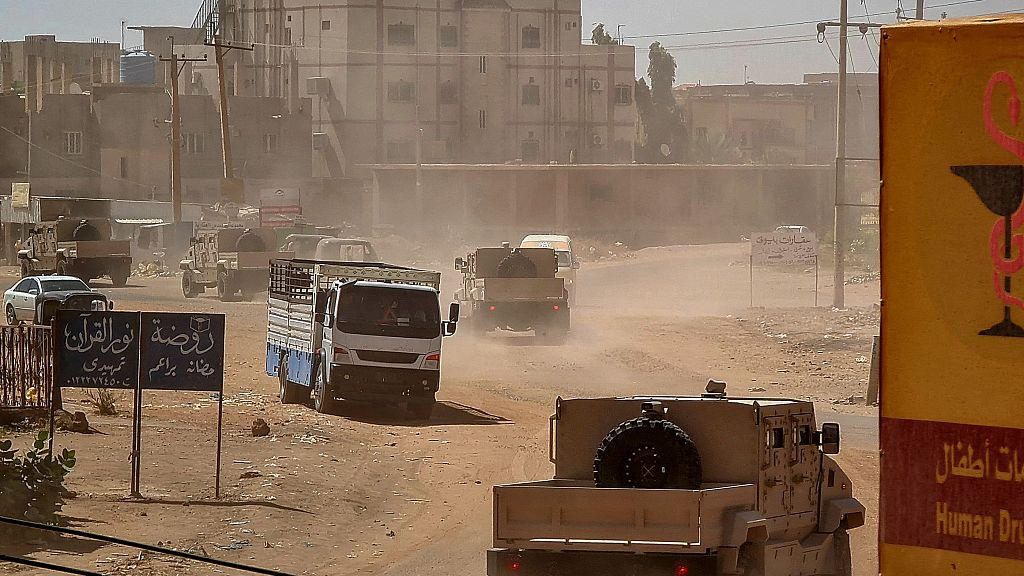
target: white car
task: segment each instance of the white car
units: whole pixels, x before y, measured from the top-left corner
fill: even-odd
[[[92,289],[79,278],[71,276],[30,276],[22,279],[11,288],[4,292],[4,305],[5,317],[9,325],[16,325],[25,322],[40,324],[48,324],[58,308],[80,310],[106,310],[114,308],[106,296]]]

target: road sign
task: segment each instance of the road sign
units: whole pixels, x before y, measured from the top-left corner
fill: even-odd
[[[812,264],[816,262],[817,256],[817,241],[814,233],[805,233],[776,231],[768,233],[753,233],[751,237],[751,253],[753,265],[758,266],[801,264]]]
[[[1020,116],[1020,98],[1024,96],[1024,63],[1018,50],[1024,34],[1024,16],[1003,16],[980,19],[925,22],[883,28],[881,69],[882,159],[881,229],[882,233],[881,427],[880,559],[882,573],[902,576],[1024,574],[1024,420],[1020,419],[1024,400],[1024,277],[1024,128]]]
[[[30,208],[30,183],[12,183],[12,202],[11,204],[12,208],[26,210]]]
[[[151,313],[143,312],[141,323],[141,367],[140,372],[142,388],[153,390],[203,391],[219,392],[223,390],[224,337],[225,317],[221,314],[166,313]]]
[[[135,312],[87,311],[58,310],[55,340],[56,361],[59,369],[55,371],[55,385],[59,387],[135,389],[139,366],[139,314]]]

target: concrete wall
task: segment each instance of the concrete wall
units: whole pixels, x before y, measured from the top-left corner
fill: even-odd
[[[422,197],[417,199],[414,166],[377,166],[373,190],[373,226],[415,231],[418,225],[425,239],[442,228],[469,241],[494,242],[532,232],[562,232],[642,245],[676,242],[732,242],[754,231],[771,230],[780,225],[806,225],[822,234],[830,227],[833,172],[829,166],[736,166],[650,165],[506,166],[424,165]]]

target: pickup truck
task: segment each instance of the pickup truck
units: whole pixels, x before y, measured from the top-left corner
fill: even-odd
[[[864,524],[865,508],[853,497],[851,481],[830,455],[839,453],[839,425],[826,423],[817,429],[812,402],[791,399],[728,398],[721,383],[712,382],[701,397],[635,397],[558,400],[550,424],[550,458],[556,467],[553,480],[496,486],[493,492],[493,547],[487,555],[487,576],[569,576],[588,574],[691,576],[851,575],[849,531]]]
[[[281,403],[300,403],[312,398],[314,408],[321,413],[333,412],[339,400],[401,406],[415,419],[430,419],[439,387],[442,339],[455,333],[459,317],[459,304],[451,304],[448,321],[441,321],[438,292],[441,275],[435,272],[379,263],[353,263],[298,260],[276,260],[271,263],[269,290],[266,374],[279,377]]]

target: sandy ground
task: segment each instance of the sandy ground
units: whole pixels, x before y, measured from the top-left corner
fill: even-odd
[[[483,575],[491,531],[491,489],[494,484],[549,478],[553,470],[547,459],[547,423],[555,398],[635,394],[699,394],[709,377],[728,381],[732,395],[788,396],[815,400],[820,419],[841,421],[846,431],[841,460],[868,512],[868,525],[852,533],[856,576],[876,574],[878,458],[876,409],[862,405],[868,378],[871,337],[878,329],[878,283],[870,281],[848,287],[846,311],[829,310],[831,286],[822,270],[818,308],[814,308],[814,270],[756,271],[752,309],[745,245],[649,248],[624,258],[584,265],[579,277],[579,303],[573,311],[573,333],[565,347],[541,346],[530,337],[488,337],[482,340],[461,333],[445,344],[440,406],[427,424],[407,425],[394,414],[347,407],[341,415],[324,417],[303,406],[283,406],[276,401],[277,380],[264,374],[265,302],[221,304],[210,295],[186,302],[180,295],[177,278],[133,278],[124,290],[101,288],[123,309],[227,312],[228,324],[222,499],[213,499],[217,400],[209,394],[146,393],[144,404],[142,502],[129,499],[130,397],[123,398],[119,417],[89,416],[99,435],[60,434],[57,445],[78,449],[79,463],[69,480],[77,495],[64,510],[76,527],[301,574]],[[213,569],[77,539],[42,539],[0,544],[0,550],[112,574],[213,574]],[[271,436],[253,439],[248,429],[257,416],[270,422]],[[83,391],[68,391],[68,404],[82,406]],[[0,573],[35,574],[33,570],[0,565]],[[455,274],[446,273],[445,297],[454,292]],[[30,432],[5,431],[24,446]]]

